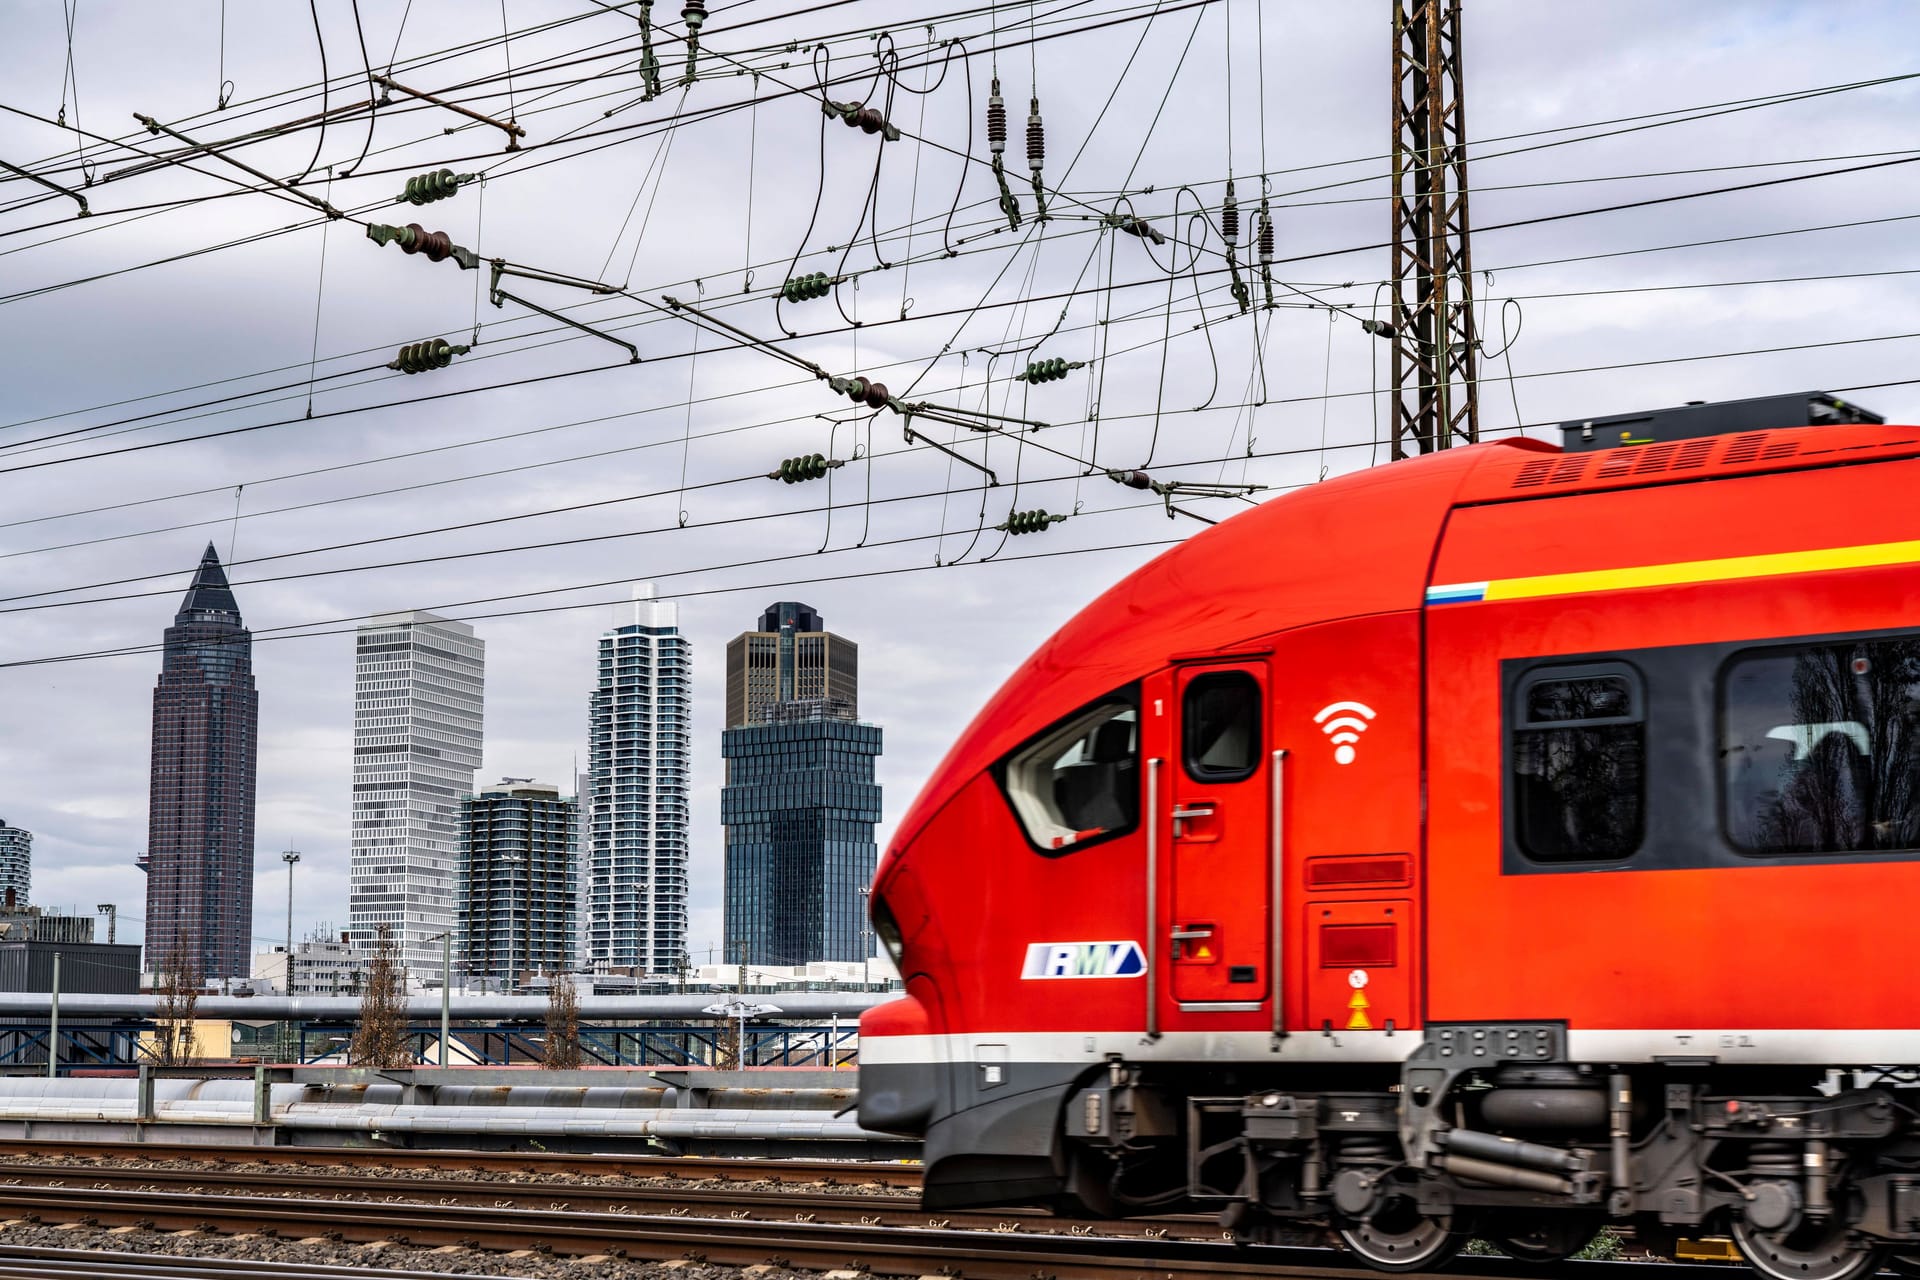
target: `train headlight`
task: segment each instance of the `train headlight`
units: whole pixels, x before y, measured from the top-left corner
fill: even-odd
[[[903,938],[896,919],[883,898],[875,896],[871,900],[871,917],[875,933],[896,970],[902,970],[903,958]]]

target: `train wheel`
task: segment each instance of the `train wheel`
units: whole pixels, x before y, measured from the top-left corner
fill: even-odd
[[[1402,1272],[1436,1269],[1452,1258],[1466,1242],[1467,1234],[1454,1231],[1450,1221],[1421,1214],[1410,1197],[1392,1196],[1369,1217],[1340,1226],[1337,1233],[1345,1246],[1375,1270]]]
[[[1480,1224],[1479,1233],[1510,1257],[1522,1262],[1545,1264],[1563,1261],[1577,1254],[1591,1242],[1601,1225],[1601,1219],[1588,1214],[1562,1211],[1525,1215],[1501,1215],[1488,1218]]]
[[[1742,1222],[1734,1222],[1731,1234],[1741,1253],[1753,1268],[1774,1280],[1852,1280],[1876,1271],[1883,1251],[1873,1246],[1854,1241],[1846,1223],[1805,1224],[1787,1231],[1762,1232]]]
[[[1893,1254],[1884,1259],[1885,1266],[1894,1273],[1920,1280],[1920,1254]]]

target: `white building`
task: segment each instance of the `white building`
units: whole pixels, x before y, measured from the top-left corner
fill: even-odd
[[[357,631],[349,922],[353,942],[370,950],[380,924],[389,926],[404,963],[416,974],[437,973],[443,951],[437,935],[455,927],[455,885],[461,797],[471,793],[482,753],[484,645],[469,626],[417,611],[379,617]]]
[[[599,639],[597,686],[590,703],[590,795],[582,800],[588,811],[586,959],[595,970],[634,970],[639,975],[673,975],[684,962],[687,929],[688,799],[691,694],[689,642],[679,633],[676,604],[652,599],[651,585],[636,585],[632,602],[615,607],[614,626]]]
[[[335,938],[320,936],[306,939],[296,945],[292,954],[291,979],[289,983],[288,953],[283,945],[254,953],[252,977],[257,984],[263,982],[279,993],[295,996],[359,995],[370,956],[368,951],[345,937]]]
[[[10,909],[24,909],[30,901],[31,861],[32,833],[26,830],[7,825],[4,818],[0,816],[0,902]]]

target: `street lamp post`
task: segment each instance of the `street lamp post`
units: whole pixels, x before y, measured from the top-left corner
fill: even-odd
[[[116,943],[117,911],[117,905],[113,903],[102,903],[97,905],[96,911],[107,916],[107,941],[110,946]]]
[[[449,1064],[450,1014],[450,969],[452,932],[448,930],[434,937],[428,937],[427,941],[439,940],[443,942],[442,992],[438,1065],[445,1069]]]
[[[780,1007],[770,1004],[751,1003],[743,999],[737,998],[727,1002],[706,1006],[702,1011],[711,1015],[736,1019],[738,1028],[738,1058],[736,1064],[737,1069],[745,1069],[747,1056],[746,1025],[749,1018],[784,1012]]]
[[[300,852],[286,851],[281,854],[281,859],[288,867],[288,898],[286,924],[285,967],[285,994],[290,998],[294,993],[294,966],[292,942],[293,931],[294,867],[301,859]]]

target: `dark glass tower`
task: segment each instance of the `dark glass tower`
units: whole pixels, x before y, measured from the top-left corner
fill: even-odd
[[[725,960],[772,965],[799,965],[815,961],[863,962],[870,954],[862,892],[872,880],[877,856],[873,830],[881,815],[881,789],[875,782],[875,761],[881,752],[882,730],[857,720],[858,648],[850,641],[826,631],[819,613],[801,602],[781,601],[763,611],[758,631],[737,636],[728,646],[727,696],[728,724],[722,736],[727,781],[722,793],[722,821],[726,828]]]
[[[258,704],[250,663],[250,638],[213,546],[209,543],[172,626],[165,631],[163,667],[153,701],[146,925],[146,966],[157,973],[178,961],[197,966],[199,977],[211,981],[250,974]]]

